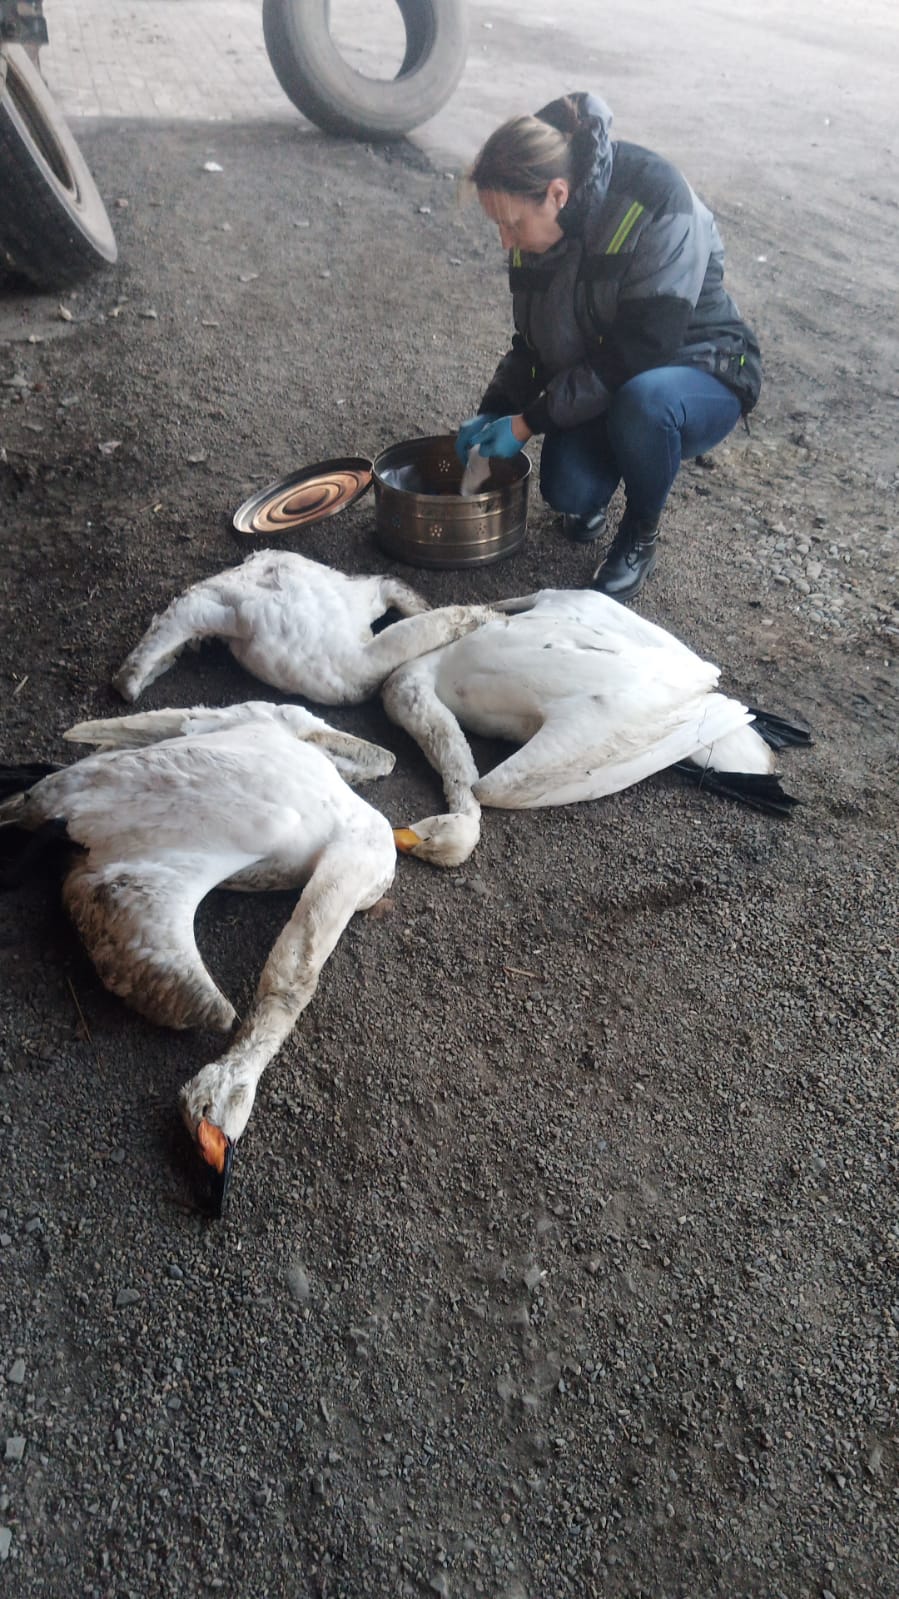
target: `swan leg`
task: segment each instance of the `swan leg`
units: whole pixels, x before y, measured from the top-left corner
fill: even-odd
[[[412,662],[393,674],[383,686],[382,699],[387,715],[414,739],[430,764],[441,778],[447,803],[451,811],[477,816],[479,809],[472,792],[479,775],[470,747],[458,719],[437,695],[431,661]]]
[[[387,676],[402,666],[465,635],[488,621],[497,619],[491,607],[480,605],[456,605],[428,611],[422,614],[408,617],[387,627],[363,647],[360,674],[366,686],[365,692],[371,694],[377,691]]]
[[[210,583],[195,585],[173,601],[164,612],[154,618],[142,639],[130,654],[113,678],[113,685],[125,700],[132,704],[141,692],[169,668],[188,644],[205,638],[216,637],[230,638],[235,634],[236,620],[234,608],[223,603],[217,595],[214,580]]]

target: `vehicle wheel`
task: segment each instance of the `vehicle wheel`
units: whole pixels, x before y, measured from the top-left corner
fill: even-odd
[[[0,261],[25,275],[40,287],[57,288],[74,281],[100,265],[117,260],[116,241],[102,201],[85,162],[38,69],[22,46],[10,45],[0,55]]]
[[[433,116],[448,99],[461,76],[467,54],[468,22],[465,0],[396,0],[406,32],[405,55],[397,76],[391,80],[375,80],[351,68],[336,48],[329,29],[329,0],[263,0],[263,27],[267,51],[278,80],[288,97],[308,119],[326,132],[364,140],[388,140],[402,136]]]

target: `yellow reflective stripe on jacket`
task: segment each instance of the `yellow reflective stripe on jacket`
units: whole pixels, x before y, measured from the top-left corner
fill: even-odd
[[[512,261],[511,263],[513,268],[520,268],[522,263],[520,247],[515,246],[512,251]]]
[[[620,224],[607,248],[606,254],[613,254],[618,253],[639,217],[645,209],[643,205],[635,201],[631,206]]]

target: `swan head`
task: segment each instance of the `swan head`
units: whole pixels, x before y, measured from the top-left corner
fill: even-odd
[[[397,850],[441,867],[455,867],[464,863],[475,849],[480,837],[480,816],[455,812],[426,818],[407,828],[393,829]]]
[[[216,1216],[222,1215],[232,1175],[236,1143],[245,1129],[251,1114],[255,1097],[255,1085],[220,1061],[205,1067],[179,1091],[179,1107],[199,1161],[198,1173],[201,1196],[207,1208]]]

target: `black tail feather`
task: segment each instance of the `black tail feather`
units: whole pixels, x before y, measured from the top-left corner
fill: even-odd
[[[787,747],[810,747],[814,742],[809,729],[798,724],[792,723],[774,714],[749,705],[750,714],[754,717],[753,727],[773,750],[780,750]]]
[[[674,769],[684,774],[694,785],[712,793],[731,798],[749,806],[773,814],[787,815],[801,802],[782,788],[779,778],[772,774],[750,774],[730,772],[720,772],[697,766],[690,762],[678,762]]]
[[[55,869],[80,846],[74,846],[68,836],[64,819],[52,819],[33,830],[25,830],[16,826],[0,829],[0,892],[16,889],[43,866],[49,865]]]
[[[22,764],[0,764],[0,799],[26,792],[43,778],[62,769],[59,763],[34,762]]]

